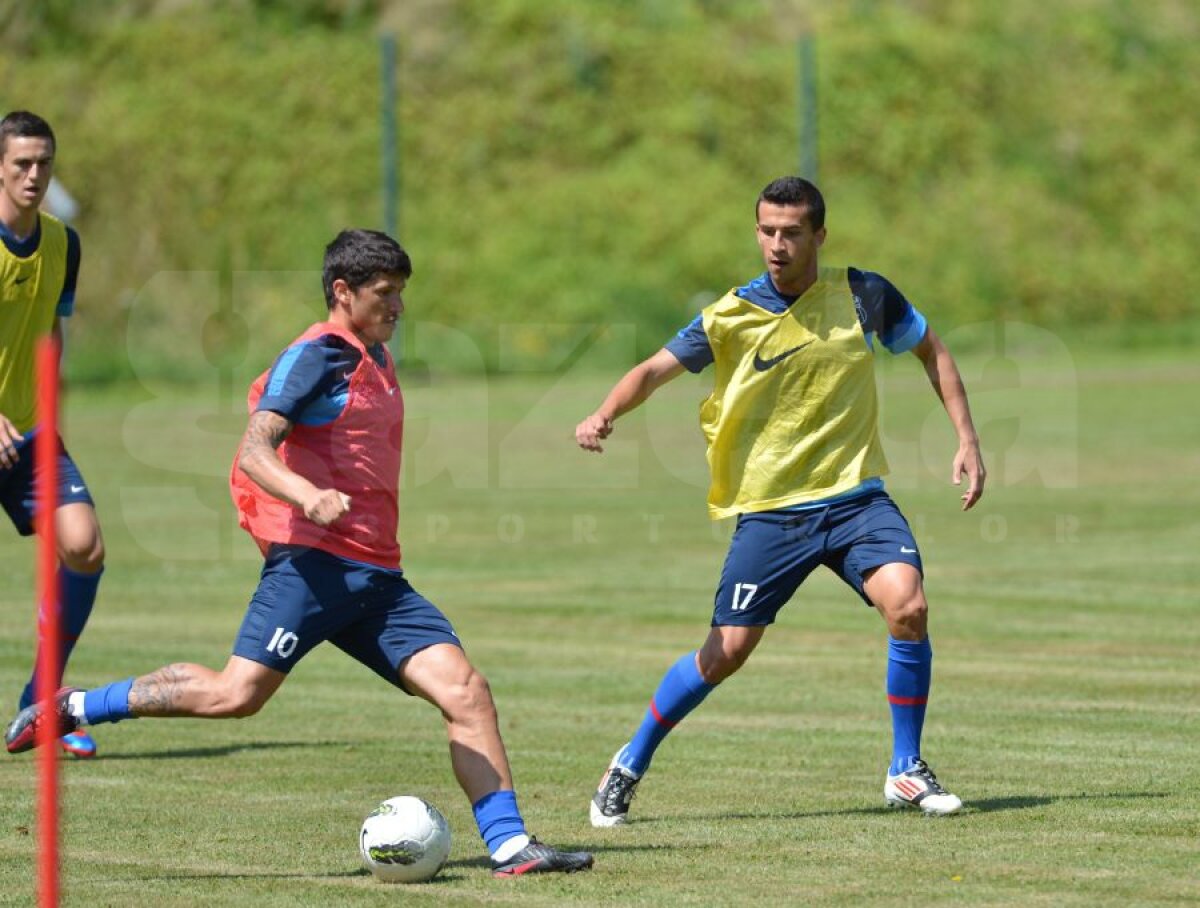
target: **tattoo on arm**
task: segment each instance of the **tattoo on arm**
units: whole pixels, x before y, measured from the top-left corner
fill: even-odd
[[[243,438],[242,449],[244,455],[256,455],[262,453],[264,449],[276,450],[291,431],[292,423],[284,417],[271,411],[258,411],[251,415]]]
[[[128,700],[131,711],[137,716],[172,716],[180,714],[180,699],[184,687],[190,679],[185,666],[178,664],[167,666],[136,680],[130,690]]]

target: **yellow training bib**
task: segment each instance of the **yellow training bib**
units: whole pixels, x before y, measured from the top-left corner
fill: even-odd
[[[35,405],[34,358],[36,341],[50,334],[66,276],[67,260],[67,232],[63,223],[50,215],[40,213],[40,240],[37,249],[27,257],[18,257],[0,241],[0,411],[14,423],[19,432],[24,433],[33,428],[36,420]]]
[[[851,490],[866,479],[883,476],[889,471],[879,438],[874,359],[858,320],[846,268],[820,268],[818,280],[783,313],[773,313],[730,292],[702,312],[702,323],[714,355],[715,381],[712,395],[700,406],[701,425],[707,439],[711,482],[708,501],[711,518],[718,519],[741,513],[776,509],[829,497]]]

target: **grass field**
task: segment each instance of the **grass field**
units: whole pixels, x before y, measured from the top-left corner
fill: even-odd
[[[1040,358],[1035,354],[963,361],[993,475],[983,503],[964,516],[946,479],[953,450],[948,426],[913,360],[885,369],[885,429],[894,472],[888,486],[914,524],[925,556],[936,660],[925,756],[968,806],[960,816],[936,821],[883,809],[881,791],[889,749],[882,622],[830,576],[815,576],[787,608],[745,670],[719,690],[662,747],[624,830],[592,830],[585,805],[610,754],[630,734],[665,666],[703,638],[729,527],[709,525],[703,509],[703,454],[694,416],[701,386],[684,377],[626,422],[605,457],[586,456],[571,444],[572,426],[594,406],[615,375],[433,381],[411,375],[401,536],[409,578],[450,614],[496,694],[524,813],[542,839],[597,853],[594,872],[567,878],[492,881],[467,803],[452,782],[440,719],[331,649],[310,655],[261,715],[241,722],[141,721],[96,729],[103,758],[86,764],[63,761],[65,904],[110,906],[439,904],[608,905],[1180,905],[1200,901],[1200,620],[1197,356],[1152,359],[1113,354]],[[73,391],[67,403],[68,438],[100,505],[110,556],[99,603],[68,680],[84,687],[182,660],[222,665],[256,577],[254,550],[233,524],[222,480],[240,427],[232,387],[188,391]],[[450,863],[433,883],[391,891],[359,869],[357,825],[378,800],[398,793],[422,794],[446,812],[456,836]],[[34,759],[0,758],[0,904],[32,904]],[[31,547],[10,534],[0,546],[0,690],[16,696],[31,657]]]

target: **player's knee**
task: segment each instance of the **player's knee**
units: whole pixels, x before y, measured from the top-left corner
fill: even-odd
[[[228,701],[218,715],[224,718],[228,718],[239,719],[251,717],[259,712],[264,704],[262,702],[253,700],[236,700],[234,701]]]
[[[763,627],[725,627],[713,628],[699,652],[697,660],[699,671],[704,681],[712,685],[718,684],[736,672],[743,666],[755,649],[765,630]]]
[[[98,531],[85,527],[78,530],[61,533],[58,548],[59,559],[67,569],[76,573],[93,574],[102,569],[106,553],[102,537]]]
[[[889,625],[892,630],[892,635],[899,638],[920,639],[924,637],[927,623],[928,607],[924,596],[919,590],[890,604],[886,613]]]
[[[269,698],[261,693],[257,688],[248,685],[226,686],[218,694],[214,716],[224,718],[246,718],[257,714],[263,707]]]
[[[495,721],[496,711],[489,684],[484,676],[472,668],[467,674],[448,685],[444,700],[444,711],[457,721]]]
[[[746,662],[752,649],[743,649],[735,647],[713,647],[702,652],[699,662],[699,668],[701,676],[706,684],[715,685],[720,683],[739,670]]]
[[[706,683],[715,685],[720,683],[738,671],[745,663],[747,657],[739,654],[723,654],[707,671],[703,671],[702,675]]]

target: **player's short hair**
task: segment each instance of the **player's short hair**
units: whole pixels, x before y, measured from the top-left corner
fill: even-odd
[[[6,152],[8,137],[45,138],[50,141],[52,148],[56,150],[56,141],[55,136],[48,122],[41,117],[28,111],[19,110],[8,113],[0,122],[0,157]]]
[[[342,230],[325,249],[323,271],[323,285],[328,308],[332,310],[334,304],[333,283],[339,279],[344,280],[351,289],[356,289],[368,283],[378,274],[402,274],[406,279],[412,275],[411,259],[395,239],[380,231],[361,229]]]
[[[795,205],[805,207],[810,225],[813,231],[819,230],[824,226],[825,216],[825,204],[822,194],[814,184],[808,180],[797,176],[786,176],[774,180],[761,191],[755,206],[755,215],[757,220],[760,203],[765,202],[777,205]]]

